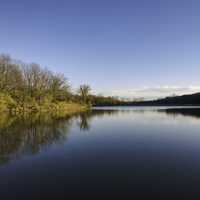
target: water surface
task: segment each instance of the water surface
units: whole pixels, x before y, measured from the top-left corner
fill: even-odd
[[[193,108],[189,107],[185,108],[177,107],[172,108],[162,107],[111,107],[109,108],[96,108],[92,111],[63,119],[56,119],[40,117],[32,117],[28,119],[19,119],[2,116],[0,120],[0,194],[6,199],[16,198],[33,199],[50,198],[55,197],[56,199],[76,197],[91,197],[95,198],[99,197],[103,198],[118,197],[124,198],[129,196],[136,197],[144,197],[148,198],[152,197],[160,199],[178,197],[190,199],[200,194],[199,190],[200,180],[200,108]]]

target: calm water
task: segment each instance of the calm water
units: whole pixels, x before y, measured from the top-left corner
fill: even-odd
[[[179,197],[189,199],[200,196],[200,108],[184,108],[178,107],[169,109],[165,108],[147,107],[143,108],[123,107],[116,108],[106,108],[96,109],[90,112],[59,120],[41,117],[36,116],[25,120],[1,116],[0,121],[0,194],[3,199],[19,198],[22,199],[43,199],[54,197],[57,199],[73,197],[93,197],[93,200],[100,196],[103,199],[111,197],[123,197],[122,199],[129,196],[136,197],[152,197],[162,199],[166,198]]]

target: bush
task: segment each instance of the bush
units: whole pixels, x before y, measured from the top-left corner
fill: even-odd
[[[0,93],[0,111],[12,111],[12,109],[16,107],[16,103],[12,98],[10,95],[4,93]]]

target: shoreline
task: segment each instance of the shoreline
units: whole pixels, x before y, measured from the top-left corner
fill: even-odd
[[[16,117],[19,116],[41,115],[48,115],[54,117],[63,117],[71,115],[78,113],[85,112],[91,109],[88,105],[76,103],[68,102],[60,102],[58,103],[52,103],[45,105],[41,105],[33,108],[31,104],[27,104],[27,105],[23,107],[19,105],[16,106],[11,109],[7,108],[0,110],[0,114],[8,115]]]

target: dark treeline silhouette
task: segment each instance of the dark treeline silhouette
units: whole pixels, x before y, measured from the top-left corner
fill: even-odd
[[[112,97],[99,97],[95,96],[93,101],[93,105],[98,106],[200,106],[200,93],[194,93],[196,94],[184,95],[180,96],[168,97],[161,99],[154,100],[148,101],[122,101],[116,98]]]
[[[150,101],[132,102],[128,102],[128,105],[145,106],[196,106],[200,105],[200,93],[194,93],[196,94],[184,95],[180,96],[168,97],[161,99]]]
[[[119,100],[118,98],[114,97],[107,97],[99,95],[89,95],[89,97],[90,101],[93,106],[112,106],[124,104],[125,102]]]

